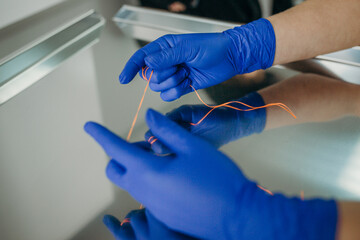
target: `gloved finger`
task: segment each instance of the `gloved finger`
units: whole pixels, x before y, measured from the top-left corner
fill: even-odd
[[[131,222],[130,222],[136,236],[137,240],[145,240],[149,239],[149,228],[147,219],[145,213],[145,211],[147,210],[144,209],[140,210],[131,216]]]
[[[124,68],[119,76],[119,80],[121,84],[126,84],[130,82],[135,77],[137,73],[145,64],[144,60],[145,54],[140,50],[139,50],[129,59]]]
[[[190,134],[190,133],[174,122],[170,120],[166,117],[155,111],[151,109],[149,109],[146,114],[146,120],[147,124],[154,135],[157,138],[167,147],[174,153],[178,154],[184,152],[184,149],[187,150],[193,146],[192,141],[195,137]]]
[[[145,141],[141,141],[133,143],[133,145],[138,146],[138,147],[143,149],[144,150],[148,152],[151,152],[151,144],[149,142]]]
[[[153,142],[157,141],[157,137],[156,139],[150,130],[149,130],[145,133],[144,137],[146,142],[147,142],[151,145]]]
[[[151,82],[149,86],[154,91],[164,91],[175,87],[181,82],[185,80],[187,76],[187,71],[183,68],[179,68],[177,72],[171,76],[159,83],[153,83]]]
[[[157,231],[159,228],[161,231],[161,228],[168,228],[165,225],[158,220],[151,214],[149,210],[145,209],[144,213],[145,217],[147,220],[148,224],[148,228],[153,231]]]
[[[171,67],[166,69],[153,71],[154,70],[150,68],[147,70],[142,70],[142,68],[139,72],[140,77],[144,79],[143,75],[149,80],[150,78],[150,84],[154,84],[153,83],[157,84],[164,81],[176,73],[177,69],[177,67]],[[153,72],[151,76],[151,74],[152,70]]]
[[[190,86],[190,82],[189,78],[186,78],[185,80],[181,82],[176,86],[167,90],[163,91],[160,93],[160,97],[165,101],[171,101],[175,100],[179,98],[183,95],[188,94],[186,93],[192,92],[192,88]]]
[[[139,76],[143,79],[147,81],[151,78],[152,78],[154,71],[150,68],[146,66],[143,69],[142,67],[140,71],[139,72]]]
[[[141,68],[145,66],[145,62],[144,60],[147,55],[160,51],[164,46],[163,40],[161,41],[155,41],[148,44],[134,53],[130,58],[126,64],[124,68],[119,77],[119,79],[120,83],[125,84],[130,82],[136,75],[141,69]]]
[[[105,215],[103,219],[103,222],[115,238],[115,239],[122,240],[136,240],[135,235],[131,225],[128,223],[123,224],[116,218],[110,215]]]
[[[152,149],[154,153],[162,155],[163,154],[170,154],[171,152],[168,148],[159,141],[158,140],[152,133],[150,130],[145,133],[145,140],[150,144]]]
[[[112,178],[120,179],[126,172],[126,168],[125,168],[119,164],[116,160],[112,159],[111,159],[108,164],[106,168],[106,174],[112,176]]]
[[[120,232],[120,225],[121,225],[120,221],[116,218],[110,215],[105,215],[103,218],[103,222],[109,230],[114,236],[115,238],[117,237],[117,233]]]
[[[197,115],[196,107],[199,107],[199,105],[183,105],[178,108],[177,108],[166,114],[166,118],[167,116],[169,119],[174,121],[178,123],[185,128],[189,130],[190,130],[190,124],[188,123],[196,122],[201,118],[200,115],[197,119],[194,115]]]
[[[128,213],[125,218],[125,219],[129,219],[129,222],[131,222],[131,219],[136,215],[140,213],[145,211],[145,209],[135,209],[137,210],[133,210]]]
[[[131,167],[135,167],[139,165],[147,162],[151,159],[153,155],[147,152],[141,148],[126,141],[122,139],[104,127],[99,124],[92,122],[87,122],[84,127],[85,131],[95,139],[102,147],[107,154],[109,156],[128,170],[130,166]]]
[[[171,239],[185,239],[189,240],[191,239],[195,240],[196,239],[189,236],[186,236],[182,234],[170,229],[163,223],[156,218],[154,216],[148,209],[145,209],[144,214],[147,221],[148,234],[149,235],[151,235],[153,231],[154,232],[158,232],[163,233],[164,237],[171,237]]]
[[[140,69],[140,71],[138,73],[141,78],[147,81],[148,78],[149,80],[148,76],[149,77],[148,75],[150,75],[152,70],[149,70],[151,69],[147,67],[144,69],[145,68]]]
[[[180,41],[173,47],[164,49],[160,51],[150,54],[145,57],[145,64],[155,70],[159,70],[164,69],[178,65],[182,64],[183,63],[191,61],[194,57],[192,53],[195,51],[190,51],[189,47],[190,43],[186,41]]]
[[[124,177],[126,176],[126,169],[124,168],[114,160],[111,160],[108,164],[105,171],[107,176],[109,180],[117,186],[123,189],[126,189],[128,186],[128,182],[129,182],[128,178]]]
[[[167,35],[161,37],[145,46],[137,51],[128,61],[119,77],[120,82],[123,84],[130,82],[135,76],[138,71],[142,69],[141,68],[145,66],[145,57],[149,55],[174,46],[174,39],[171,35]]]

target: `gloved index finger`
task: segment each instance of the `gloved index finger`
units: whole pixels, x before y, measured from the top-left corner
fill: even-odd
[[[84,127],[85,131],[93,137],[102,147],[107,154],[109,156],[126,168],[137,166],[146,162],[144,161],[150,159],[154,156],[140,147],[136,145],[127,142],[116,135],[104,127],[96,123],[92,122],[87,122]]]
[[[119,79],[120,83],[125,84],[129,83],[136,75],[141,69],[141,68],[145,66],[145,62],[144,60],[147,55],[160,51],[162,48],[160,44],[156,41],[152,42],[140,49],[135,52],[128,61],[125,66],[119,77]]]

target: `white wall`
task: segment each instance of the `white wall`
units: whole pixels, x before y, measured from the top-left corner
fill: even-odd
[[[106,178],[104,171],[107,159],[102,151],[83,130],[84,123],[89,120],[102,121],[97,90],[92,50],[88,49],[70,59],[57,69],[40,81],[0,107],[0,239],[9,240],[34,239],[67,239],[76,233],[113,202],[113,193],[110,182]]]

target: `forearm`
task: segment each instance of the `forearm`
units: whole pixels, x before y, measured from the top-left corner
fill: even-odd
[[[338,210],[339,218],[337,229],[337,239],[340,240],[355,240],[360,238],[360,230],[359,226],[360,218],[360,203],[358,202],[338,202]]]
[[[274,64],[282,64],[299,60],[306,59],[322,54],[355,46],[360,44],[360,23],[359,19],[360,13],[360,1],[356,0],[309,0],[301,4],[286,11],[270,17],[267,19],[272,23],[276,37],[276,50]]]
[[[259,94],[263,97],[265,104],[279,102],[286,104],[295,114],[298,117],[295,119],[288,113],[282,109],[277,107],[273,107],[267,108],[267,117],[265,129],[270,129],[290,125],[309,122],[320,122],[332,120],[350,115],[360,116],[360,85],[351,84],[319,75],[311,74],[301,74],[289,79],[285,80],[259,91]]]

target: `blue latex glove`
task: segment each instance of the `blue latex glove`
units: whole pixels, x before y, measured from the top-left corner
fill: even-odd
[[[121,225],[120,221],[114,217],[109,215],[104,216],[103,222],[117,240],[162,240],[160,239],[169,240],[195,240],[195,238],[190,237],[180,233],[178,233],[168,228],[163,224],[156,219],[148,210],[144,209],[140,210],[135,210],[130,212],[126,217],[129,221]]]
[[[148,148],[129,143],[105,128],[95,123],[86,123],[85,129],[104,149],[112,159],[109,163],[106,171],[108,178],[120,187],[126,190],[137,200],[145,205],[155,218],[172,230],[201,239],[265,239],[269,240],[308,239],[334,239],[337,220],[337,210],[335,201],[315,200],[302,201],[297,198],[288,198],[281,194],[269,195],[258,188],[256,184],[246,178],[236,164],[206,141],[192,134],[166,117],[150,109],[146,115],[147,124],[155,137],[171,150],[174,154],[163,157],[154,155]]]
[[[256,133],[261,133],[264,129],[266,121],[266,109],[259,109],[252,111],[240,111],[225,107],[218,108],[211,112],[202,122],[197,125],[190,125],[190,123],[196,123],[211,109],[203,105],[184,105],[166,114],[169,119],[173,120],[193,134],[206,140],[218,148],[225,144],[243,137]],[[265,105],[265,104],[260,94],[253,92],[238,100],[248,105],[256,107]],[[169,153],[169,150],[159,141],[157,141],[152,144],[152,148],[156,153],[163,154]],[[145,139],[150,142],[153,138],[152,132],[148,131],[145,135]],[[249,108],[237,103],[231,103],[232,106],[242,109],[247,109]]]
[[[276,45],[275,34],[271,23],[265,19],[259,19],[257,21],[219,33],[186,34],[176,35],[166,35],[160,38],[140,49],[130,58],[119,77],[120,82],[124,84],[130,82],[141,68],[146,66],[150,67],[147,75],[148,79],[151,71],[154,70],[150,83],[150,88],[154,91],[162,92],[160,95],[163,100],[168,101],[174,100],[187,93],[192,91],[190,84],[196,89],[202,89],[222,82],[238,74],[248,73],[260,69],[265,69],[272,66],[274,59]]]

